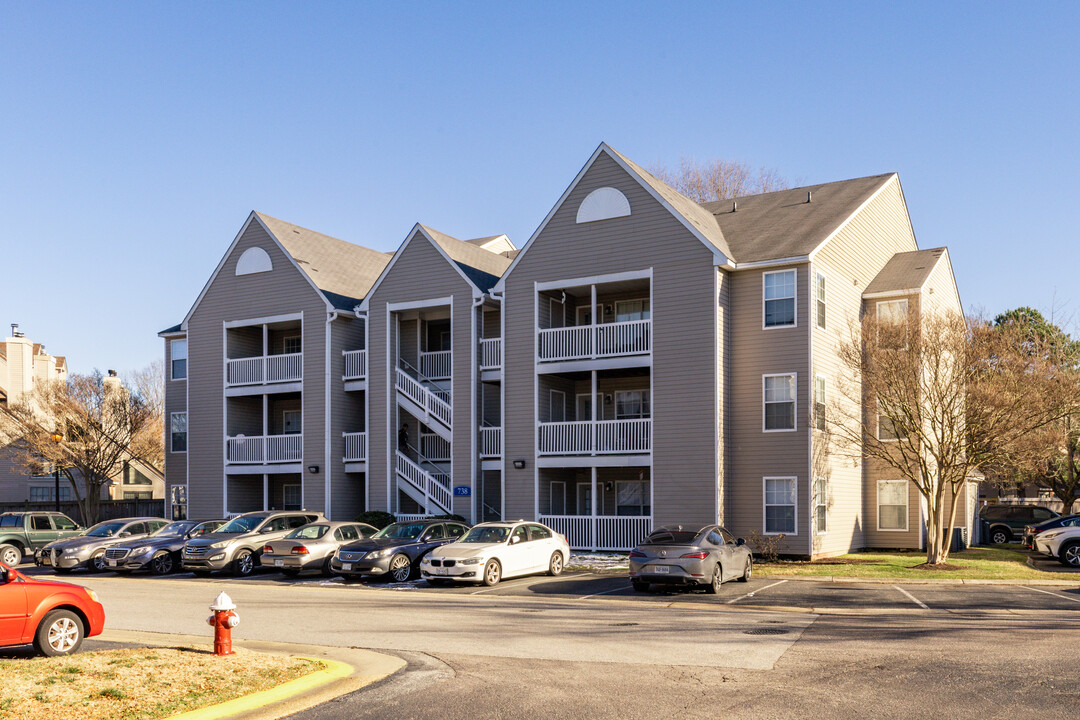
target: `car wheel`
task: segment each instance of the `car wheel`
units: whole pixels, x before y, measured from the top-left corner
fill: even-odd
[[[649,583],[637,580],[632,580],[632,586],[635,591],[640,592],[647,592],[650,587]]]
[[[295,578],[299,576],[301,570],[295,569],[282,569],[281,572],[284,575],[289,578]]]
[[[92,556],[87,562],[86,565],[88,571],[96,573],[99,572],[103,572],[106,568],[104,553],[104,550]]]
[[[1003,544],[1009,542],[1012,538],[1011,532],[1007,529],[1003,528],[995,528],[991,530],[991,542],[994,544]]]
[[[491,560],[484,566],[483,584],[490,587],[498,584],[501,579],[501,565],[498,560]]]
[[[720,591],[722,582],[721,579],[721,569],[718,563],[714,568],[714,569],[710,583],[705,587],[707,594],[718,594]]]
[[[22,562],[23,556],[22,550],[17,546],[10,544],[0,545],[0,563],[13,568]]]
[[[167,551],[161,551],[152,558],[150,564],[150,569],[153,575],[166,575],[173,572],[175,565],[174,559],[171,553]]]
[[[191,570],[192,574],[197,578],[209,578],[211,574],[211,571],[201,570]]]
[[[548,576],[557,576],[561,574],[564,568],[563,561],[563,554],[559,551],[555,551],[551,557],[549,563]]]
[[[332,561],[332,555],[328,555],[324,561],[321,568],[322,575],[325,577],[332,577],[336,574],[333,571],[331,563]]]
[[[1064,565],[1071,567],[1076,567],[1080,568],[1080,543],[1074,542],[1063,546],[1059,551],[1059,561]]]
[[[82,620],[73,612],[66,610],[54,610],[46,615],[37,629],[34,640],[34,647],[40,653],[46,656],[51,656],[67,655],[76,652],[81,645],[84,633]]]
[[[412,574],[412,564],[407,555],[401,554],[397,554],[391,560],[389,566],[389,573],[395,582],[403,583],[408,581]]]
[[[744,572],[742,576],[737,579],[741,582],[747,582],[751,579],[753,568],[752,559],[748,557],[744,568]]]
[[[240,577],[246,577],[252,575],[255,565],[255,559],[252,553],[247,550],[240,550],[232,564],[233,575]]]

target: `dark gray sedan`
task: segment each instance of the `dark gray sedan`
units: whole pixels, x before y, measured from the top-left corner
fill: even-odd
[[[144,537],[170,523],[162,518],[142,517],[140,518],[124,518],[102,522],[88,529],[84,534],[50,543],[35,553],[35,564],[52,566],[57,573],[67,573],[81,566],[91,572],[98,572],[105,569],[105,553],[108,548],[124,542]]]
[[[750,579],[753,569],[752,554],[742,538],[736,539],[725,529],[716,525],[710,525],[697,529],[687,529],[682,526],[670,526],[656,529],[629,554],[629,573],[634,590],[647,591],[652,584],[702,586],[711,594],[719,593],[722,582],[733,579],[744,582]]]
[[[391,524],[370,538],[343,546],[334,555],[330,565],[332,572],[342,575],[347,579],[365,576],[389,577],[398,582],[405,582],[416,575],[420,560],[433,549],[461,538],[468,530],[468,526],[458,522],[442,520],[421,520]]]
[[[180,570],[180,553],[187,540],[215,531],[227,522],[223,519],[200,522],[186,520],[170,523],[141,540],[119,544],[105,550],[105,568],[121,573],[143,570],[147,570],[156,575],[164,575]]]

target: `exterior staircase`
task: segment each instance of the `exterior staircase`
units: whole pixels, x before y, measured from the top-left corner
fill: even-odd
[[[452,410],[449,391],[423,375],[405,361],[401,361],[402,367],[396,368],[396,394],[398,404],[445,440],[452,441]]]
[[[399,449],[396,453],[396,465],[398,481],[398,488],[415,501],[423,508],[425,515],[448,514],[452,512],[453,491],[450,477],[440,471],[436,465],[417,453],[417,461],[413,460]]]

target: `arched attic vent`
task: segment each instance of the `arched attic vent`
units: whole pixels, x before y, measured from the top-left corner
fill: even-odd
[[[576,220],[578,224],[631,215],[631,211],[629,202],[623,193],[612,187],[601,187],[589,193],[581,203],[579,207]]]
[[[251,247],[244,252],[240,257],[237,262],[235,274],[237,276],[271,271],[273,268],[271,259],[268,253],[263,249],[259,247]]]

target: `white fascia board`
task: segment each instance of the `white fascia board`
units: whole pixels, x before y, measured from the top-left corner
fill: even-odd
[[[388,310],[392,312],[403,311],[433,307],[447,306],[452,304],[453,296],[397,303],[386,303]]]
[[[905,297],[915,295],[922,295],[922,290],[921,286],[916,288],[912,288],[886,291],[882,291],[870,293],[863,293],[861,297],[864,299],[879,299],[897,297]]]
[[[899,183],[898,174],[894,173],[845,219],[841,222],[839,226],[835,229],[809,253],[808,258],[813,261],[817,253],[826,245],[838,234],[857,216],[883,192],[891,186],[894,182]],[[906,214],[906,203],[905,205],[905,216]]]
[[[243,326],[270,324],[280,322],[289,322],[303,319],[303,312],[292,313],[230,321],[224,321],[224,327],[228,328],[245,327]]]
[[[732,269],[739,271],[781,266],[789,265],[804,264],[811,261],[811,256],[806,255],[791,257],[741,263],[734,265]]]
[[[713,255],[714,265],[731,268],[735,267],[727,257],[702,235],[700,231],[681,214],[677,211],[614,152],[606,143],[602,142],[587,161],[529,239],[493,288],[492,292],[504,292],[506,279],[531,247],[534,241],[543,231],[560,208],[601,154],[606,154],[614,161],[659,203],[666,209],[698,239],[702,242]]]
[[[170,339],[181,338],[188,336],[186,330],[178,330],[180,331],[166,332],[161,332],[157,334],[158,337]]]
[[[652,267],[643,270],[615,273],[535,283],[536,291],[542,291],[584,285],[600,284],[640,279],[652,279]]]

